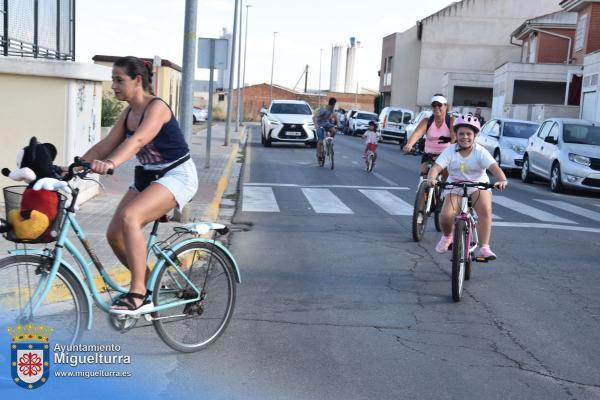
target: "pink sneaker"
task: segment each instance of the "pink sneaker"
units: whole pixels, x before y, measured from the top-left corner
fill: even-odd
[[[489,246],[490,245],[484,245],[479,248],[479,249],[476,255],[476,257],[480,258],[484,258],[487,260],[495,260],[496,258],[496,254],[492,252]]]
[[[436,246],[435,249],[437,253],[444,253],[448,251],[449,247],[452,243],[453,239],[452,236],[445,236],[443,234],[440,240]]]

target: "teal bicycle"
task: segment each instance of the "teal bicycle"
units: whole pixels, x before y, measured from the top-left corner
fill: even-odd
[[[239,268],[231,252],[215,238],[228,232],[226,225],[214,223],[194,223],[173,227],[174,233],[165,240],[157,240],[160,220],[153,225],[147,244],[149,258],[154,255],[156,262],[147,281],[147,288],[155,306],[145,314],[134,316],[108,314],[111,326],[123,333],[134,327],[141,316],[152,323],[161,339],[172,348],[181,352],[192,352],[204,349],[223,333],[232,317],[236,294],[236,284],[241,282]],[[0,324],[3,330],[10,326],[31,324],[35,327],[42,324],[53,329],[52,343],[73,344],[80,340],[84,331],[92,328],[94,302],[101,311],[108,313],[113,300],[110,290],[122,293],[128,292],[111,278],[97,256],[76,218],[76,204],[79,190],[73,187],[71,204],[66,208],[61,203],[54,227],[57,235],[43,249],[19,248],[9,251],[10,255],[0,260]],[[85,179],[90,170],[88,164],[76,158],[63,180],[69,181],[75,178]],[[4,187],[6,209],[18,207],[23,187]],[[72,230],[87,254],[82,253],[68,237]],[[103,283],[95,284],[91,266],[96,267]],[[100,290],[108,288],[110,301],[104,301]],[[18,240],[5,233],[7,239],[24,244],[33,243]],[[69,253],[79,268],[72,264],[64,257]],[[84,168],[79,172],[74,171],[79,168]]]

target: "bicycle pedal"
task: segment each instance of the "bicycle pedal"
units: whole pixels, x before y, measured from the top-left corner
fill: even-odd
[[[488,262],[488,259],[484,257],[479,257],[475,256],[474,258],[473,256],[473,260],[477,262],[481,262],[486,263]]]

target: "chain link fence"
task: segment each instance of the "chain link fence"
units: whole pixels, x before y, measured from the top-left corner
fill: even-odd
[[[75,61],[75,0],[0,0],[0,55],[67,60]]]

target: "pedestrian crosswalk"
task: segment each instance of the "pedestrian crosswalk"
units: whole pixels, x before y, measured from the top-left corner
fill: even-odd
[[[307,213],[341,215],[359,215],[366,207],[365,203],[389,215],[396,216],[413,216],[414,191],[404,187],[393,187],[328,185],[264,184],[250,183],[243,186],[241,211],[246,212],[277,213],[286,212],[286,201],[296,204],[305,201]],[[593,203],[586,208],[565,201],[546,199],[532,199],[525,202],[515,200],[505,195],[493,194],[493,220],[502,220],[505,225],[513,222],[537,224],[541,223],[573,225],[592,223],[595,227],[600,220],[600,213],[595,207],[600,205]],[[291,195],[294,200],[286,200]]]

